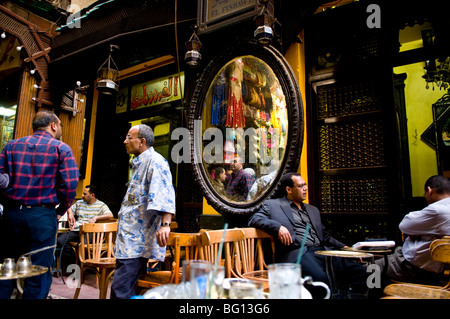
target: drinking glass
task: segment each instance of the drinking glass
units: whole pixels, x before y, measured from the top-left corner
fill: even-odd
[[[269,283],[270,291],[269,298],[274,299],[301,299],[302,282],[301,273],[301,267],[299,264],[289,263],[279,263],[268,265],[268,271]]]
[[[206,298],[211,279],[211,274],[213,266],[210,262],[201,260],[184,260],[183,263],[183,274],[182,276],[185,287],[185,294],[186,298],[197,299],[204,299]]]
[[[231,281],[230,284],[229,299],[264,299],[263,288],[263,284],[259,282],[249,281]]]
[[[222,299],[224,296],[224,290],[223,286],[225,275],[225,270],[224,266],[223,266],[218,265],[216,270],[212,282],[211,288],[210,299]],[[213,274],[214,270],[214,265],[212,270],[211,274]]]

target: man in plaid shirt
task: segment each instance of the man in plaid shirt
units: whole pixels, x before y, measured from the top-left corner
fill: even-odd
[[[53,112],[46,110],[38,112],[34,117],[32,123],[34,134],[14,140],[6,144],[0,156],[0,173],[5,173],[9,175],[10,182],[3,195],[4,213],[1,220],[0,239],[0,261],[4,258],[16,258],[27,252],[55,244],[57,229],[57,218],[65,213],[75,197],[77,184],[79,179],[79,171],[71,148],[61,141],[61,121]],[[33,265],[41,265],[49,268],[48,272],[40,276],[31,277],[25,280],[23,299],[46,299],[52,282],[51,268],[53,261],[53,248],[38,253],[31,255]],[[15,280],[1,280],[0,285],[0,299],[9,299],[13,291]]]
[[[241,202],[246,201],[249,192],[254,182],[254,178],[243,169],[243,165],[242,160],[237,156],[230,165],[231,170],[233,171],[231,181],[228,185],[226,192],[228,197],[233,200]]]

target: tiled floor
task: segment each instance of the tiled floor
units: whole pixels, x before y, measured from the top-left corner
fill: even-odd
[[[56,277],[54,276],[50,290],[49,297],[55,299],[73,299],[75,292],[76,288],[71,286],[67,276],[64,276],[65,283],[64,284],[60,276]],[[96,278],[94,274],[87,273],[85,276],[85,281],[81,288],[80,293],[78,299],[99,299],[99,290],[96,283]],[[108,300],[110,296],[110,292],[111,280],[110,282],[107,296]]]

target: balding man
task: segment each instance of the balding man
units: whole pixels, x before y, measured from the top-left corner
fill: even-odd
[[[57,232],[57,215],[63,215],[75,197],[77,185],[79,178],[79,171],[71,148],[61,141],[62,129],[60,120],[52,111],[44,110],[37,112],[32,121],[33,134],[28,136],[13,140],[6,144],[0,156],[0,173],[5,173],[9,175],[10,182],[4,193],[4,211],[1,223],[0,237],[0,261],[4,258],[17,258],[22,254],[48,246],[54,246]],[[49,271],[42,275],[25,279],[23,299],[45,299],[48,294],[52,280],[51,269],[53,261],[53,249],[48,249],[31,256],[33,264],[47,267]],[[15,285],[14,280],[1,280],[0,285],[0,299],[10,299]]]

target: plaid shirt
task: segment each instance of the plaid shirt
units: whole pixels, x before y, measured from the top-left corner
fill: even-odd
[[[247,200],[247,196],[254,182],[254,178],[253,178],[246,172],[241,168],[237,173],[233,173],[231,181],[227,187],[227,191],[226,192],[228,196],[237,201],[243,201]]]
[[[71,204],[75,197],[79,176],[79,171],[72,150],[68,145],[54,138],[50,133],[40,130],[29,136],[14,140],[6,144],[0,156],[0,173],[9,173],[10,179],[10,185],[3,194],[9,199],[20,204],[27,205],[60,204],[57,210],[60,213],[64,213]]]

